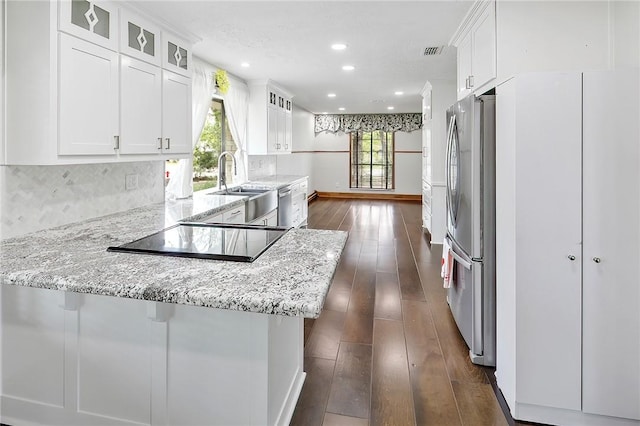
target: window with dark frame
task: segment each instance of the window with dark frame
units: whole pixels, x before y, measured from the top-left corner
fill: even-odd
[[[350,133],[350,188],[377,189],[394,189],[394,160],[395,156],[394,141],[394,132],[374,131],[372,132],[354,132]]]

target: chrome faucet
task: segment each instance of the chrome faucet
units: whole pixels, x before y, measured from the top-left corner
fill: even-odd
[[[238,176],[237,175],[237,164],[235,159],[232,153],[227,151],[223,151],[218,158],[218,189],[222,189],[222,185],[224,185],[226,191],[228,191],[226,180],[226,173],[225,166],[226,166],[225,162],[220,163],[225,155],[229,155],[233,161],[234,169],[234,175]]]

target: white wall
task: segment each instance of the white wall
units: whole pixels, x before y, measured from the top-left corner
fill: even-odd
[[[349,188],[349,135],[344,133],[326,133],[314,134],[314,118],[313,114],[294,105],[293,126],[293,153],[289,155],[282,155],[277,158],[277,174],[306,174],[310,176],[309,190],[324,192],[348,192],[353,190]],[[409,153],[397,152],[395,157],[396,187],[393,193],[398,194],[412,194],[416,195],[421,193],[421,131],[408,132],[395,132],[396,151],[416,151]],[[363,192],[367,191],[359,189],[352,191]],[[370,192],[380,193],[378,189]]]
[[[640,2],[636,1],[622,1],[618,0],[611,3],[612,40],[613,64],[614,68],[636,67],[640,67]]]
[[[164,201],[164,160],[144,162],[49,166],[0,166],[0,238],[7,238],[61,225],[123,211],[133,208]],[[138,174],[138,189],[125,191],[125,175]]]

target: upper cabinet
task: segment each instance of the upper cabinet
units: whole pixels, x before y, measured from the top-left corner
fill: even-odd
[[[483,0],[475,3],[452,38],[450,44],[457,47],[457,92],[459,100],[471,93],[483,93],[495,86],[496,70],[496,8],[494,0]]]
[[[148,21],[138,15],[126,10],[122,10],[120,14],[120,53],[130,56],[157,66],[161,66],[161,31],[159,27]]]
[[[163,50],[162,54],[163,60],[163,68],[178,73],[187,77],[191,77],[192,63],[192,56],[191,49],[188,43],[168,32],[163,32]]]
[[[250,90],[248,147],[247,151],[249,155],[259,155],[292,153],[292,96],[272,82],[252,82],[249,86]]]
[[[114,3],[86,1],[6,2],[6,103],[7,119],[4,164],[36,165],[131,161],[186,157],[191,154],[191,57],[189,44],[146,18]],[[171,45],[178,46],[171,56],[176,64],[163,60]]]
[[[118,51],[118,10],[115,4],[105,1],[61,1],[59,4],[59,30],[114,51]]]

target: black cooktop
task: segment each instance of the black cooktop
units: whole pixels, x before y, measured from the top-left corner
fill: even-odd
[[[170,256],[246,262],[252,262],[256,259],[268,248],[287,232],[288,228],[246,225],[192,223],[181,223],[158,232],[117,247],[109,247],[106,251],[150,254]]]

